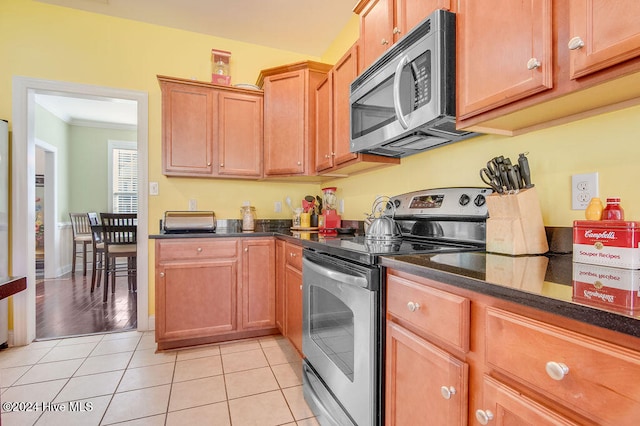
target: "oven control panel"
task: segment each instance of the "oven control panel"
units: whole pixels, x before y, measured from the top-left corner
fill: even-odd
[[[480,219],[487,217],[488,212],[486,204],[486,197],[494,191],[490,188],[474,187],[457,187],[453,188],[441,188],[416,191],[391,197],[391,201],[395,208],[395,217],[472,217]]]

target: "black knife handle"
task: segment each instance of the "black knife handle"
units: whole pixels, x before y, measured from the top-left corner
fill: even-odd
[[[518,161],[520,174],[523,180],[524,180],[525,188],[530,188],[534,186],[531,181],[531,176],[530,169],[527,157],[525,153],[520,153],[519,156]]]

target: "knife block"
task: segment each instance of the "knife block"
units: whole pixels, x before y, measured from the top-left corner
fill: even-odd
[[[489,214],[486,232],[486,250],[489,252],[513,255],[532,254],[540,254],[545,253],[549,250],[538,197],[535,187],[528,189],[524,189],[512,194],[502,194],[494,193],[486,197]]]

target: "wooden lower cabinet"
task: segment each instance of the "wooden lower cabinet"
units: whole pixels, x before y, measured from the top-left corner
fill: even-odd
[[[427,424],[440,425],[467,425],[467,401],[468,365],[401,326],[389,321],[386,330],[386,395],[387,401],[385,417],[385,424],[398,426]]]
[[[285,330],[284,334],[291,342],[301,355],[302,353],[302,310],[303,302],[302,287],[303,283],[302,278],[302,247],[288,242],[285,247],[285,263],[284,276],[285,298],[285,307],[284,312]]]
[[[616,426],[636,425],[640,416],[640,339],[607,330],[507,301],[392,269],[387,269],[387,295],[385,424],[490,425],[605,425]],[[459,325],[451,328],[451,334],[469,337],[468,349],[458,344],[459,336],[452,340],[441,335],[442,322]]]
[[[274,238],[258,239],[208,238],[156,239],[156,269],[155,278],[156,300],[156,340],[159,350],[277,333],[275,322],[275,247]]]

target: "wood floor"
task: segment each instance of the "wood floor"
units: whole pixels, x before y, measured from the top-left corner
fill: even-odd
[[[128,330],[135,330],[137,326],[137,302],[136,293],[128,291],[126,277],[117,278],[115,295],[110,293],[108,301],[103,303],[103,287],[97,288],[94,293],[90,293],[91,281],[91,275],[90,271],[84,277],[80,266],[80,271],[73,274],[68,274],[56,279],[38,279],[36,283],[36,338],[41,339]]]

